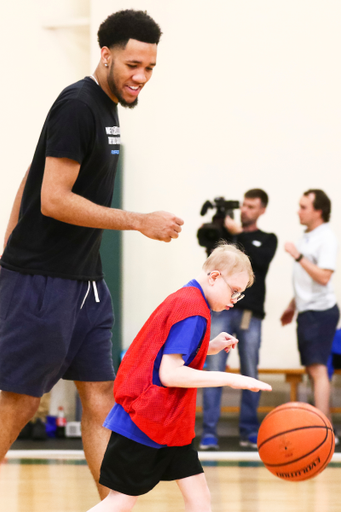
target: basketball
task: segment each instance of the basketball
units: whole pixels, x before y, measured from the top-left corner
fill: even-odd
[[[309,404],[297,402],[290,402],[277,407],[266,416],[261,424],[258,435],[257,443],[260,458],[268,470],[276,476],[287,481],[301,481],[309,479],[317,475],[323,471],[331,460],[335,446],[335,438],[331,423],[321,411]]]

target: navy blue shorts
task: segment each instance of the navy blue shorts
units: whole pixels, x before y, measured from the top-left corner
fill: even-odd
[[[316,311],[310,310],[299,313],[297,317],[297,330],[298,346],[302,365],[307,366],[318,364],[327,365],[328,359],[330,355],[333,340],[340,315],[338,306],[336,304],[334,307],[323,311]]]
[[[154,448],[141,444],[116,433],[112,432],[102,463],[99,482],[106,487],[121,493],[132,496],[139,496],[148,492],[152,489],[161,481],[169,481],[178,480],[203,473],[203,469],[199,460],[197,451],[193,448],[192,444],[182,446]]]
[[[112,328],[114,319],[110,293],[103,279],[95,282],[100,302],[96,302],[96,296],[93,284],[88,282],[36,275],[24,274],[1,268],[0,277],[0,390],[39,397],[50,390],[60,378],[79,381],[109,381],[115,378],[112,359]]]

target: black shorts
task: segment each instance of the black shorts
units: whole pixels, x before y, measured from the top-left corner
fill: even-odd
[[[110,293],[103,279],[95,282],[100,302],[96,302],[93,284],[88,282],[36,275],[21,274],[1,267],[0,275],[0,390],[39,397],[50,390],[60,378],[79,381],[109,381],[114,379],[111,338],[112,334],[113,314]]]
[[[102,464],[99,483],[113,490],[131,496],[137,496],[145,494],[155,487],[161,481],[167,481],[178,480],[203,473],[203,469],[199,460],[197,451],[193,448],[192,444],[179,447],[152,448],[129,439],[116,433],[112,432]]]
[[[297,330],[298,346],[300,354],[301,364],[305,366],[309,366],[315,364],[327,365],[340,314],[338,306],[336,305],[328,310],[318,311],[309,310],[299,313],[297,317]]]

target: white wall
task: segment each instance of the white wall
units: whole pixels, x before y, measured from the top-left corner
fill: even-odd
[[[84,16],[89,13],[89,5],[87,1],[77,0],[33,0],[29,2],[19,0],[15,2],[0,2],[0,49],[2,74],[1,81],[1,114],[0,133],[2,164],[0,198],[1,210],[0,223],[1,237],[4,232],[14,195],[23,176],[31,160],[44,120],[53,101],[65,86],[81,78],[89,72],[89,28],[49,30],[42,27],[48,22],[69,20],[75,16]]]
[[[299,0],[282,2],[245,0],[236,2],[231,0],[157,2],[153,0],[117,1],[92,1],[92,22],[97,26],[112,11],[129,7],[147,10],[161,26],[164,33],[159,47],[158,62],[153,78],[141,94],[139,107],[132,111],[121,110],[122,139],[125,145],[124,204],[126,209],[146,212],[159,209],[175,212],[186,221],[180,239],[166,245],[148,240],[135,233],[124,234],[124,343],[128,345],[151,312],[165,296],[196,275],[205,257],[204,249],[197,245],[196,232],[203,220],[198,213],[204,201],[223,194],[227,199],[241,199],[244,191],[252,187],[263,187],[271,197],[268,211],[259,224],[262,229],[275,232],[279,238],[279,248],[268,275],[267,317],[264,323],[261,362],[262,367],[299,367],[294,325],[281,329],[278,319],[292,296],[291,274],[292,260],[283,250],[284,241],[297,239],[302,231],[296,214],[299,197],[308,188],[323,188],[333,201],[332,225],[338,236],[341,232],[339,186],[341,118],[340,91],[341,79],[339,62],[341,5],[338,1]],[[341,295],[341,280],[338,273],[334,280],[339,300]],[[98,51],[92,36],[92,61],[97,63]],[[239,365],[236,355],[229,360],[233,366]]]
[[[341,5],[338,1],[302,0],[279,2],[260,0],[165,1],[145,0],[117,1],[17,0],[14,4],[2,2],[0,6],[0,49],[2,66],[1,101],[2,186],[0,190],[0,236],[3,236],[12,201],[21,178],[32,156],[39,133],[49,107],[62,88],[94,70],[99,58],[96,34],[99,23],[115,10],[129,7],[145,9],[159,22],[164,33],[159,47],[158,64],[151,81],[141,94],[139,107],[132,111],[120,110],[123,142],[125,146],[124,205],[126,209],[146,212],[159,209],[174,211],[186,221],[180,239],[167,244],[148,240],[136,233],[125,233],[123,274],[124,344],[129,344],[148,316],[165,296],[196,275],[205,257],[205,250],[197,245],[196,232],[203,220],[198,213],[204,201],[223,194],[227,199],[241,199],[244,191],[252,187],[263,187],[271,197],[268,212],[259,225],[263,229],[276,232],[279,238],[279,248],[268,277],[267,315],[261,353],[261,366],[299,366],[293,325],[282,330],[278,318],[291,297],[291,259],[282,250],[285,240],[296,240],[301,232],[296,213],[298,199],[306,188],[317,187],[324,188],[333,201],[332,226],[339,237],[341,231],[338,180],[341,156],[340,143],[340,67],[339,62]],[[43,23],[85,15],[91,14],[91,65],[89,69],[89,41],[87,28],[50,30],[42,29]],[[335,282],[339,300],[341,295],[341,280],[337,272]],[[237,358],[232,356],[231,364],[238,366]]]

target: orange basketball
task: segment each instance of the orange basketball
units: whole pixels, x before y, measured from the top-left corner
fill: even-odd
[[[335,444],[335,437],[331,423],[321,411],[309,404],[297,402],[290,402],[277,407],[265,417],[260,427],[257,441],[259,456],[268,470],[278,477],[288,481],[301,481],[314,477],[324,470],[330,461],[334,452]]]

